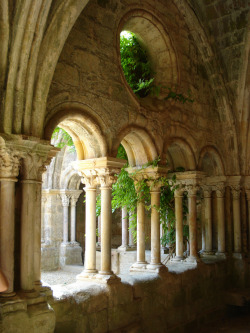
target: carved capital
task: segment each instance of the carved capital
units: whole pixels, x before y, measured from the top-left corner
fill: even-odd
[[[97,186],[97,182],[96,177],[95,175],[90,175],[92,176],[86,176],[82,177],[81,182],[86,185],[87,189],[89,187],[95,187]]]
[[[32,180],[41,181],[43,172],[45,172],[47,163],[49,162],[47,156],[41,156],[35,153],[25,153],[25,154],[22,160],[21,169],[21,175],[23,180]]]
[[[212,187],[207,185],[203,185],[202,187],[203,193],[204,198],[211,198],[212,196]]]
[[[180,187],[176,189],[175,188],[174,195],[175,199],[177,197],[183,197],[183,193],[185,192],[185,188],[181,187]]]
[[[234,200],[239,200],[241,191],[241,189],[240,185],[232,185],[231,187],[231,191],[233,199]]]
[[[62,206],[64,207],[68,207],[69,205],[70,199],[70,195],[64,194],[60,194],[60,197],[62,201]]]
[[[223,198],[225,193],[225,188],[224,184],[217,184],[219,185],[215,185],[214,188],[214,189],[216,193],[217,198]]]
[[[70,198],[71,202],[71,206],[76,206],[76,204],[79,198],[80,193],[78,194],[71,194],[70,196],[71,200]]]
[[[18,176],[19,172],[21,155],[20,152],[15,152],[10,150],[4,147],[0,149],[0,178],[15,178]]]
[[[104,175],[97,177],[97,181],[101,186],[102,187],[112,187],[112,185],[116,182],[117,178],[115,175],[114,175],[106,174],[108,175]]]
[[[199,191],[199,186],[195,185],[186,185],[185,190],[186,191],[188,192],[188,197],[196,196],[198,189]]]

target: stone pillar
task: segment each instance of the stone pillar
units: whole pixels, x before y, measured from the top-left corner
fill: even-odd
[[[247,202],[248,210],[248,253],[250,253],[250,189],[246,189]]]
[[[151,197],[151,258],[150,265],[146,265],[148,269],[156,269],[162,266],[161,261],[161,255],[160,234],[160,213],[158,209],[160,208],[160,186],[153,186],[150,191]]]
[[[188,207],[189,215],[188,213],[189,227],[189,236],[190,250],[190,254],[188,258],[189,261],[194,261],[196,262],[198,258],[197,247],[197,223],[196,202],[196,194],[198,190],[198,187],[193,185],[189,185],[187,186],[188,198]]]
[[[203,254],[206,255],[213,255],[214,253],[212,250],[212,188],[208,186],[203,186],[204,206],[204,210],[205,238],[205,250]]]
[[[41,202],[42,200],[41,215],[41,242],[42,244],[45,243],[45,222],[44,224],[45,217],[44,219],[45,215],[45,206],[47,201],[47,197],[43,195],[42,194]]]
[[[97,223],[98,235],[98,241],[96,245],[97,250],[100,250],[101,248],[101,215],[99,215],[97,219]]]
[[[184,259],[183,254],[183,208],[182,204],[183,196],[184,189],[176,189],[174,193],[175,201],[175,208],[176,228],[176,255],[174,259],[172,260],[179,261]]]
[[[16,177],[18,176],[20,163],[18,155],[15,155],[5,149],[0,148],[0,267],[7,280],[9,285],[7,291],[0,293],[0,297],[10,297],[15,296],[14,287],[14,257],[15,213],[15,182],[17,181]]]
[[[76,243],[76,204],[81,193],[81,192],[78,191],[78,193],[74,193],[70,195],[71,211],[71,217],[70,221],[71,221],[70,229],[71,233],[70,242],[72,243]]]
[[[132,250],[136,249],[136,246],[134,242],[134,239],[132,231],[133,225],[132,227],[133,223],[132,225],[133,218],[134,219],[132,215],[135,213],[133,212],[129,212],[129,248]]]
[[[69,224],[68,217],[68,213],[70,200],[70,196],[66,194],[61,194],[60,196],[62,201],[63,211],[63,243],[65,243],[65,244],[69,242],[68,230]]]
[[[232,195],[233,199],[233,215],[234,235],[234,251],[233,255],[237,257],[241,256],[242,247],[241,236],[241,228],[240,209],[240,186],[236,185],[238,186],[231,186]]]
[[[244,254],[244,256],[246,256],[248,252],[247,235],[247,210],[246,199],[246,195],[245,188],[243,188],[241,194],[241,212],[242,230],[242,251]]]
[[[217,255],[224,258],[226,257],[226,252],[225,254],[226,249],[225,238],[225,213],[224,200],[224,196],[225,190],[224,185],[219,184],[215,187],[217,202],[217,208],[218,228],[218,248],[216,254]]]
[[[26,294],[27,297],[32,297],[38,295],[34,291],[34,281],[37,287],[41,285],[40,277],[41,271],[41,183],[42,173],[44,170],[44,164],[47,158],[34,154],[36,153],[27,153],[24,158],[21,170],[22,199],[21,212],[21,265],[20,269],[21,277],[21,286],[22,292]]]
[[[96,264],[96,180],[94,176],[89,178],[85,177],[83,181],[86,185],[84,189],[86,194],[85,203],[86,209],[85,228],[86,232],[85,241],[85,251],[84,270],[81,274],[76,277],[79,279],[92,276],[97,273]]]
[[[122,244],[119,248],[120,251],[126,251],[128,248],[128,216],[127,207],[123,207],[122,210]]]
[[[111,245],[112,223],[112,212],[111,201],[112,185],[115,180],[113,176],[103,176],[98,178],[101,185],[100,190],[101,188],[101,270],[98,274],[105,275],[112,275],[113,273],[111,269]]]

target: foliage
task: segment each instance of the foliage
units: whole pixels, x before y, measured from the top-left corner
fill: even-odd
[[[59,127],[56,127],[52,134],[52,139],[53,139],[58,142],[56,142],[55,146],[59,148],[64,148],[62,147],[68,146],[70,152],[75,152],[75,148],[72,137],[63,129]]]
[[[121,64],[123,69],[124,75],[129,85],[135,94],[140,97],[144,97],[148,95],[154,79],[151,76],[151,72],[152,74],[150,63],[148,60],[146,51],[141,45],[136,37],[133,33],[126,33],[126,35],[121,34],[120,39],[120,44]]]

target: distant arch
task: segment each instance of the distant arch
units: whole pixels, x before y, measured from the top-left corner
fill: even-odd
[[[216,148],[212,146],[206,146],[202,148],[202,149],[199,156],[198,169],[198,170],[203,171],[208,175],[206,176],[216,176],[225,175],[225,170],[223,162],[220,154]]]

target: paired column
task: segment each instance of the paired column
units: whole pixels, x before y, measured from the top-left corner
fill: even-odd
[[[247,202],[248,210],[248,251],[250,254],[250,189],[246,189]]]
[[[7,291],[0,293],[0,297],[11,297],[15,295],[14,288],[14,238],[15,232],[14,228],[15,222],[15,182],[17,181],[16,177],[18,176],[19,170],[19,158],[8,152],[4,149],[0,149],[0,166],[1,164],[0,173],[0,267],[7,280],[9,285]]]
[[[132,220],[133,222],[133,216],[131,216],[135,213],[133,212],[129,212],[129,248],[131,249],[135,249],[136,247],[134,240],[132,229],[133,229],[133,225]]]
[[[127,207],[122,207],[122,244],[119,248],[120,251],[126,251],[128,248],[128,216]]]
[[[225,215],[224,198],[225,190],[224,185],[218,185],[215,187],[217,202],[217,209],[218,229],[218,249],[216,255],[224,257],[226,256],[225,231]]]
[[[209,186],[203,186],[204,206],[204,217],[205,237],[205,250],[203,254],[206,255],[212,255],[214,254],[212,250],[212,188]]]
[[[68,194],[61,194],[60,196],[62,201],[63,211],[63,243],[65,244],[69,242],[69,237],[68,233],[69,227],[69,218],[68,213],[69,209],[70,197]]]
[[[154,186],[156,187],[152,187],[150,192],[151,196],[151,259],[150,263],[151,264],[146,267],[150,269],[155,269],[160,267],[162,266],[161,261],[161,256],[160,235],[160,214],[159,210],[160,204],[160,186]]]
[[[77,191],[79,192],[74,194],[74,193],[70,195],[71,211],[71,216],[70,235],[71,236],[70,239],[71,243],[77,243],[76,240],[76,204],[78,200],[79,196],[81,192]]]
[[[184,259],[183,252],[183,208],[182,204],[184,188],[179,188],[181,189],[176,189],[174,193],[175,201],[175,207],[176,227],[176,255],[174,259],[175,261],[179,261]]]
[[[188,207],[189,215],[188,213],[189,223],[189,234],[190,250],[190,254],[188,259],[191,261],[197,261],[198,257],[197,250],[197,222],[196,201],[196,194],[198,190],[198,187],[194,185],[189,185],[187,186],[188,198]]]
[[[78,277],[84,276],[97,273],[96,266],[96,186],[95,177],[93,177],[88,179],[84,177],[84,181],[86,185],[84,189],[86,194],[85,200],[86,210],[85,228],[86,232],[85,243],[85,251],[84,270],[84,274],[80,274]]]
[[[240,195],[241,189],[240,191],[240,186],[236,185],[238,186],[231,186],[231,189],[233,201],[233,215],[234,235],[234,255],[238,256],[239,255],[240,255],[242,251],[241,232],[241,227],[240,208]]]

